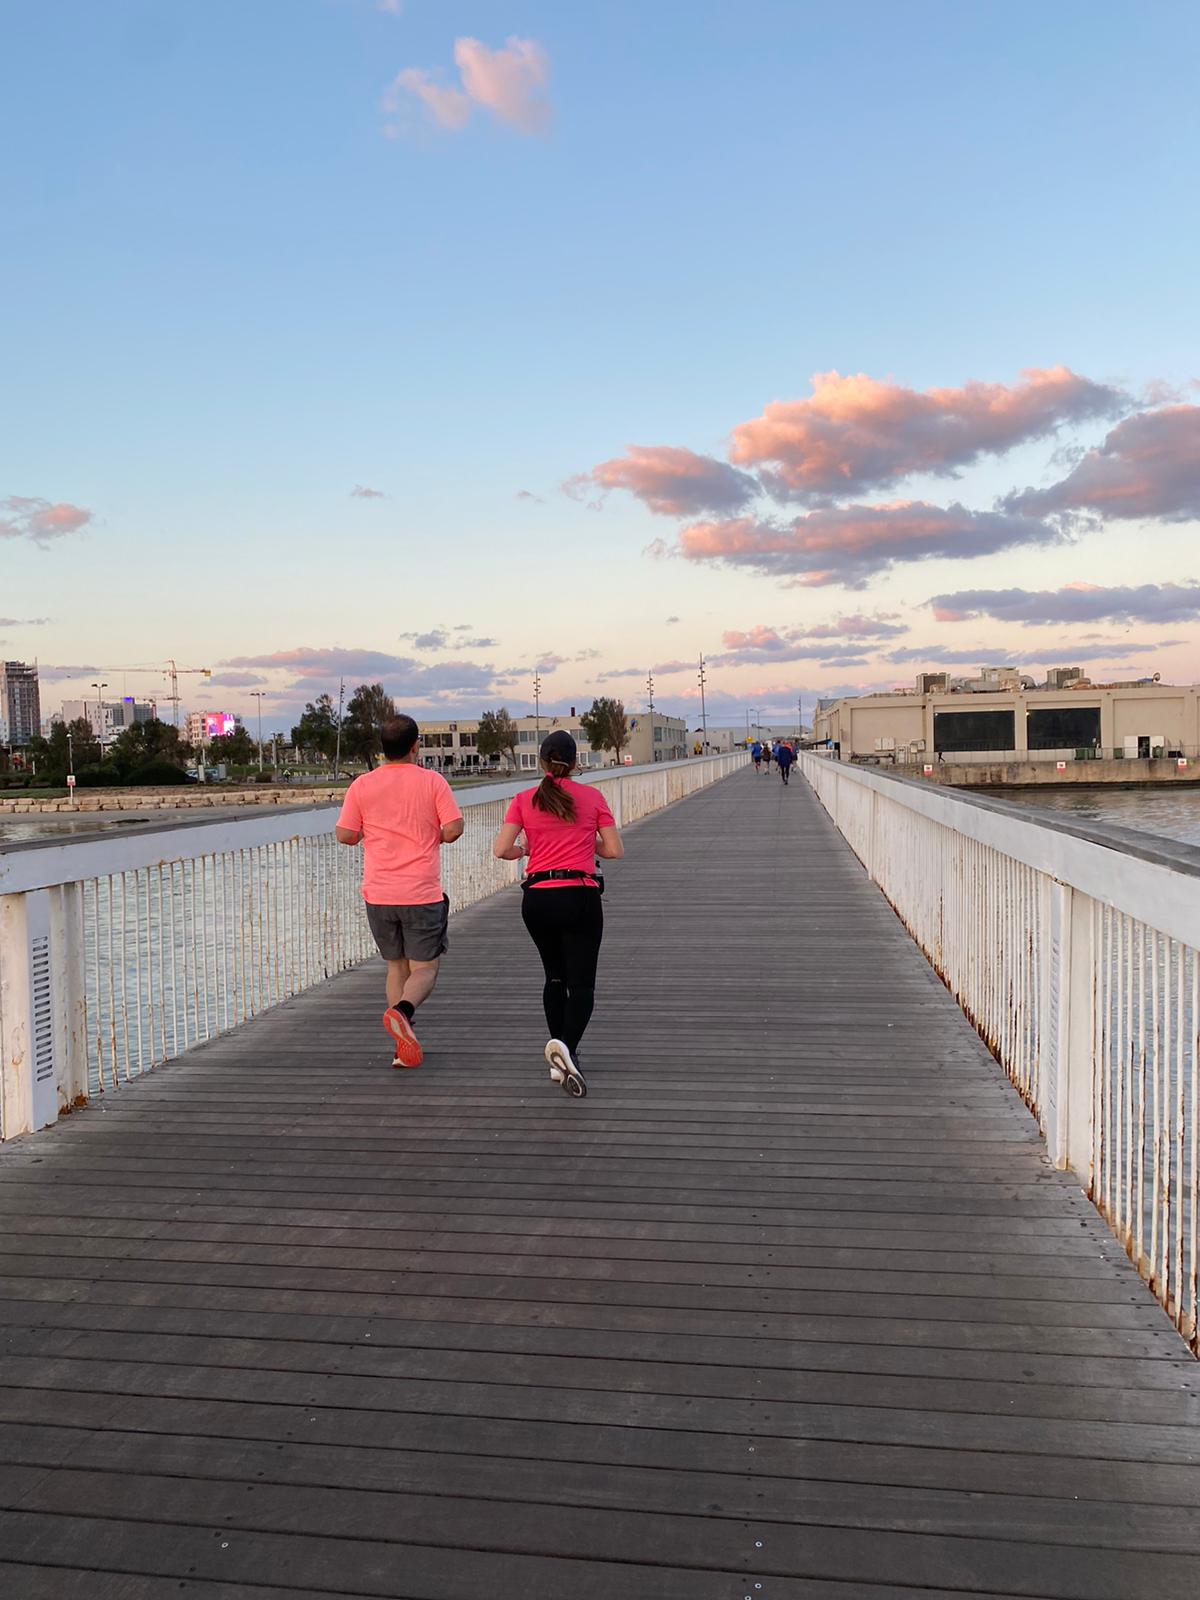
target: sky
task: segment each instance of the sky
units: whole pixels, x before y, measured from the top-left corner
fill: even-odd
[[[180,679],[186,709],[233,709],[281,730],[319,693],[378,679],[417,718],[531,708],[539,666],[544,707],[565,709],[607,692],[641,708],[652,669],[656,705],[698,722],[697,660],[705,655],[709,722],[742,726],[748,710],[789,720],[817,697],[909,684],[922,668],[1080,664],[1096,679],[1200,680],[1200,320],[1197,316],[1200,11],[1188,0],[828,0],[606,0],[605,6],[506,0],[0,0],[0,351],[0,655],[40,661],[44,713],[104,680],[110,694],[164,694],[163,662],[212,671]]]

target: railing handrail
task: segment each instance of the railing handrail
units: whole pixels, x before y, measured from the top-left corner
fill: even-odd
[[[1144,840],[1131,830],[1077,825],[1048,814],[1032,816],[1028,808],[997,799],[954,791],[900,775],[823,759],[803,753],[800,761],[821,760],[821,771],[899,801],[917,813],[992,848],[1194,947],[1200,945],[1200,848],[1177,842]]]
[[[340,798],[216,819],[189,817],[154,821],[62,839],[21,841],[0,847],[0,895],[56,887],[118,872],[327,833],[342,803]],[[677,770],[742,752],[713,752],[676,761],[585,770],[577,775],[582,782],[605,783],[649,773]],[[505,782],[475,786],[455,792],[462,810],[511,798],[535,784],[539,775],[532,771]]]

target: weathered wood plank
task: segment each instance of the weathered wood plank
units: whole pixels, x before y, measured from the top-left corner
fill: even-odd
[[[541,1059],[540,978],[511,893],[458,917],[442,981],[420,1024],[428,1061],[418,1074],[390,1071],[376,967],[335,979],[0,1156],[0,1576],[24,1600],[161,1600],[180,1591],[203,1600],[354,1597],[714,1600],[900,1600],[901,1595],[1158,1600],[1200,1592],[1200,1385],[1195,1364],[1073,1181],[1048,1166],[1033,1123],[943,988],[806,791],[746,773],[640,826],[611,878],[599,1005],[584,1055],[592,1093],[575,1103],[548,1085]]]

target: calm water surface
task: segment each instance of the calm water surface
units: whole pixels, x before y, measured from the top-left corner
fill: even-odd
[[[1082,822],[1113,825],[1200,845],[1200,788],[1137,790],[1090,787],[1064,790],[996,789],[987,791],[997,798],[1035,809],[1065,814]]]

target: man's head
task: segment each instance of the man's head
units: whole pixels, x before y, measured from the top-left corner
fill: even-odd
[[[384,721],[380,728],[381,747],[384,758],[391,761],[402,760],[408,757],[416,746],[420,730],[415,720],[406,715],[398,715]]]

